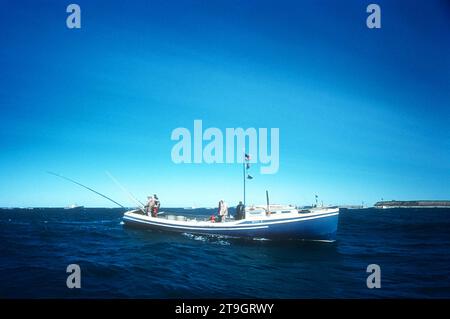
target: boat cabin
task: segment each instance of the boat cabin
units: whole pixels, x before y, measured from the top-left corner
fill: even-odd
[[[298,214],[298,211],[296,207],[291,205],[252,205],[246,207],[245,212],[245,219],[250,220],[254,220],[263,218],[268,217],[291,217]]]

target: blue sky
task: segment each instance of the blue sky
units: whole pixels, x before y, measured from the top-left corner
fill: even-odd
[[[47,174],[48,169],[69,176],[127,205],[133,205],[104,172],[109,171],[134,194],[143,200],[147,194],[157,193],[165,206],[215,206],[221,197],[232,205],[242,199],[241,167],[237,164],[174,164],[171,159],[171,131],[178,127],[193,128],[194,119],[202,119],[204,127],[280,128],[280,169],[276,175],[261,175],[257,166],[252,169],[254,179],[248,182],[247,203],[264,202],[267,188],[274,203],[310,204],[316,194],[327,204],[372,204],[381,199],[450,199],[450,6],[447,1],[377,1],[382,11],[382,29],[375,30],[366,28],[366,6],[372,2],[358,1],[211,1],[76,1],[82,9],[82,29],[72,31],[66,27],[66,7],[71,1],[1,1],[0,20],[0,104],[2,124],[0,128],[0,206],[65,206],[74,202],[88,206],[114,206],[109,202],[77,186]]]

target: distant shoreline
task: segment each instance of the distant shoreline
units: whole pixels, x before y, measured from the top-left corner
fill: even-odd
[[[381,201],[374,204],[374,207],[383,209],[384,208],[450,208],[450,200],[426,200],[404,201],[397,201],[393,200],[391,201]]]

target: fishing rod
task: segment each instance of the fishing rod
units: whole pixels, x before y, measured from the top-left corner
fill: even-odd
[[[113,178],[115,177],[107,171],[105,172],[110,178],[122,191],[126,193],[131,200],[134,201],[143,213],[146,214],[145,209],[145,205],[134,196],[123,186],[119,183],[117,179]]]
[[[96,191],[91,188],[80,183],[72,179],[61,175],[53,172],[47,171],[47,173],[61,178],[69,181],[87,189],[97,194],[119,206],[125,209],[125,207],[114,200],[105,195],[100,193],[101,192]]]
[[[146,208],[144,204],[139,200],[129,191],[111,174],[107,171],[105,173],[109,176],[112,181],[126,193],[131,200],[135,202],[140,210],[145,214],[143,215],[147,215],[147,213],[145,209]],[[158,212],[157,215],[161,215],[166,213],[163,211],[160,212]]]

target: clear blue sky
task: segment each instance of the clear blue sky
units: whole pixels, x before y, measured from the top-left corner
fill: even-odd
[[[0,206],[65,206],[74,202],[88,206],[113,206],[113,204],[77,186],[45,173],[51,170],[78,180],[128,205],[133,205],[104,172],[109,171],[142,201],[147,194],[157,193],[165,206],[215,206],[221,198],[234,205],[241,197],[241,166],[228,164],[174,165],[170,156],[174,142],[170,140],[171,131],[178,127],[192,128],[194,119],[202,119],[204,127],[276,127],[280,128],[280,169],[276,175],[262,175],[254,168],[254,180],[248,182],[248,203],[264,202],[266,188],[270,191],[272,200],[281,203],[310,204],[317,193],[326,204],[372,204],[379,199],[450,199],[450,6],[448,1],[376,1],[382,8],[382,29],[370,30],[365,26],[367,1],[215,1],[75,1],[82,9],[82,29],[70,30],[65,25],[67,1],[18,1],[0,2],[0,101],[1,115],[0,138]]]

